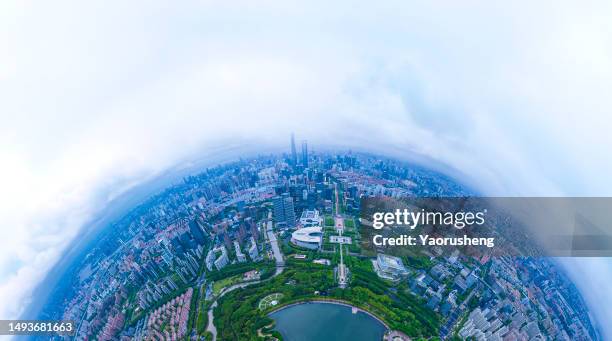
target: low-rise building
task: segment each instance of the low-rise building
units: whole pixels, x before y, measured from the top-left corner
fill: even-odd
[[[303,211],[299,220],[301,226],[304,227],[320,226],[322,223],[322,219],[320,216],[319,211],[315,209],[316,210],[305,210]]]
[[[319,249],[322,243],[322,228],[319,226],[311,226],[313,227],[302,228],[295,231],[292,234],[291,242],[295,245],[305,248],[314,250]]]
[[[347,244],[351,244],[352,242],[352,241],[351,237],[337,235],[333,235],[329,237],[330,244],[331,243],[336,243]]]
[[[403,264],[402,260],[400,258],[379,253],[376,259],[372,261],[373,263],[374,269],[379,277],[389,280],[394,281],[398,281],[402,277],[408,275],[408,271]]]

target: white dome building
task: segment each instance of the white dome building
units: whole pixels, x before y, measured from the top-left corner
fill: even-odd
[[[291,242],[297,246],[314,250],[320,248],[322,241],[322,226],[313,226],[299,229],[293,232],[292,235]]]

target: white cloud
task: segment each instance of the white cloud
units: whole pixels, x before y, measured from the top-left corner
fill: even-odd
[[[269,144],[285,143],[291,130],[317,144],[333,144],[370,148],[406,158],[417,152],[451,167],[466,181],[488,193],[518,195],[612,195],[612,183],[609,179],[612,161],[607,155],[612,143],[609,127],[612,104],[607,92],[612,86],[612,31],[609,2],[499,3],[472,1],[463,4],[394,2],[365,6],[352,3],[229,3],[144,1],[140,2],[68,2],[7,1],[0,10],[0,44],[5,52],[0,57],[0,189],[1,232],[9,236],[0,247],[0,303],[0,317],[16,316],[23,308],[23,301],[91,216],[121,188],[148,178],[223,141],[241,139]],[[611,311],[601,311],[600,320],[612,315]]]

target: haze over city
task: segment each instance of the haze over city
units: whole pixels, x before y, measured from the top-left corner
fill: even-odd
[[[48,3],[9,1],[0,5],[0,42],[7,52],[0,57],[0,160],[0,230],[4,235],[0,248],[0,319],[17,318],[28,306],[32,292],[75,239],[108,203],[135,186],[195,160],[220,158],[218,150],[228,145],[236,148],[231,157],[240,158],[240,150],[286,151],[289,133],[308,140],[312,148],[340,147],[386,154],[432,166],[487,195],[580,196],[611,196],[612,192],[609,124],[612,105],[607,89],[612,88],[612,5],[605,1],[495,4],[475,1],[462,7],[452,2],[433,4],[394,2],[372,8],[344,3],[249,3],[215,4],[207,2],[111,2],[89,3],[63,1]],[[612,297],[604,294],[612,274],[612,263],[607,259],[567,259],[560,260],[581,290],[606,337],[611,338]]]

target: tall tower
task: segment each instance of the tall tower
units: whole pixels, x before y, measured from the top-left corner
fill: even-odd
[[[293,199],[288,193],[283,193],[282,195],[274,197],[272,200],[273,204],[274,219],[277,224],[284,224],[289,227],[295,227],[295,222],[296,220]]]
[[[286,221],[285,216],[284,201],[282,197],[281,196],[277,196],[272,199],[273,205],[273,211],[274,219],[277,224],[285,223]]]
[[[285,216],[286,225],[289,227],[295,227],[296,220],[294,207],[293,198],[288,194],[290,193],[284,193],[282,196],[283,198],[284,218]]]
[[[204,244],[205,240],[204,234],[195,220],[190,220],[189,222],[189,226],[190,232],[194,239],[200,244]]]
[[[297,156],[295,144],[294,134],[292,132],[291,134],[291,146],[292,166],[297,166]]]
[[[307,142],[308,141],[304,140],[302,142],[302,162],[303,166],[307,168],[308,166],[308,153]]]

